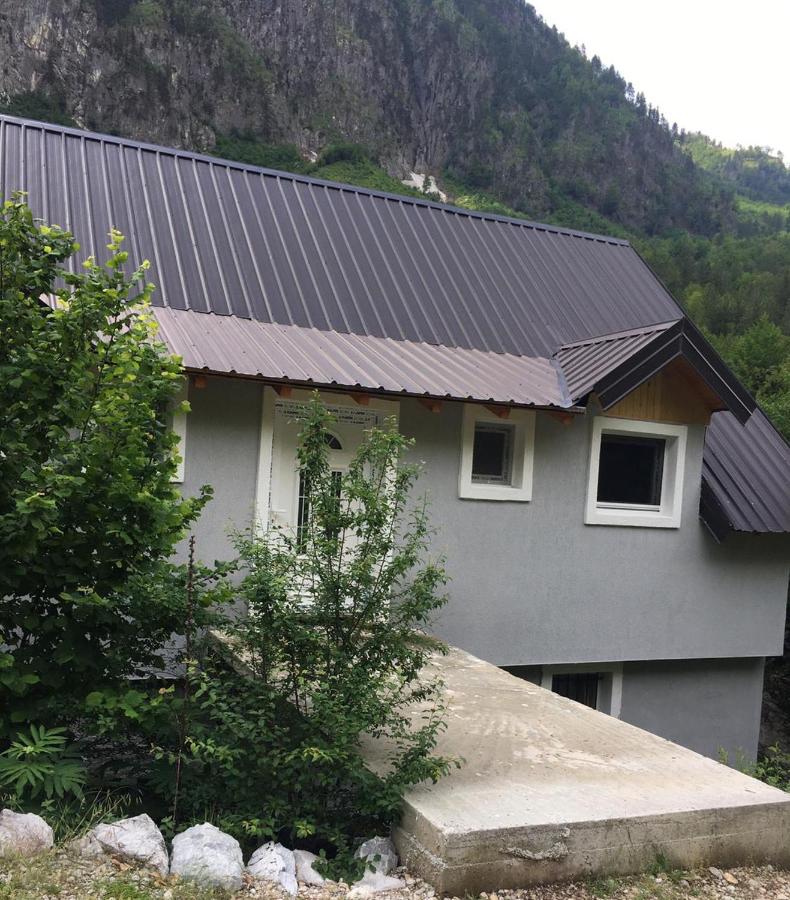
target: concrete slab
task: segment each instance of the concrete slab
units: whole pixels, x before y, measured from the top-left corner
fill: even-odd
[[[431,883],[440,893],[453,894],[529,886],[536,883],[644,870],[662,854],[672,866],[729,865],[756,862],[790,865],[790,796],[689,750],[521,680],[457,649],[436,664],[447,687],[450,722],[437,751],[466,760],[464,766],[435,785],[419,785],[406,795],[402,820],[393,837],[408,867]],[[369,759],[373,769],[384,765],[385,747],[371,747]]]

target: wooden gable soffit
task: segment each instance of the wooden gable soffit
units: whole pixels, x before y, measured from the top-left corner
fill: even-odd
[[[681,358],[676,358],[666,365],[663,369],[606,410],[606,415],[612,417],[682,424],[709,424],[712,413],[725,408],[721,399],[696,372],[690,364]]]

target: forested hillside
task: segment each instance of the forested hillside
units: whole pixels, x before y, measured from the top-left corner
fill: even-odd
[[[703,135],[679,133],[622,75],[572,46],[522,0],[137,0],[7,0],[0,7],[0,104],[5,110],[384,189],[409,192],[400,181],[412,172],[432,175],[453,203],[629,237],[722,351],[787,435],[790,431],[790,173],[781,158],[762,148],[727,150]]]

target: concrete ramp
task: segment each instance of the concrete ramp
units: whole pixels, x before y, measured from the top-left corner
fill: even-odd
[[[464,759],[465,765],[437,784],[416,787],[407,795],[401,824],[394,837],[407,866],[445,895],[522,887],[535,883],[644,870],[662,853],[672,866],[731,865],[759,862],[790,865],[790,796],[682,747],[514,677],[457,649],[436,663],[447,686],[450,725],[440,741],[439,752]],[[385,747],[371,749],[372,768],[384,765]]]

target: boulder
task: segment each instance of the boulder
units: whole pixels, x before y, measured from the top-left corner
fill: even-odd
[[[376,894],[388,891],[401,890],[406,888],[406,883],[404,880],[390,876],[380,872],[374,872],[367,870],[362,879],[353,884],[347,896],[352,900],[370,897]]]
[[[17,855],[22,856],[31,856],[49,850],[53,845],[53,831],[43,818],[32,813],[20,814],[8,809],[3,809],[0,813],[0,857]]]
[[[376,873],[387,875],[393,871],[398,865],[398,856],[392,840],[388,837],[376,836],[362,843],[354,855],[367,861],[368,866],[372,866]]]
[[[230,890],[239,890],[242,886],[242,876],[244,868],[242,850],[237,840],[209,823],[205,823],[192,827],[175,836],[172,842],[170,872],[186,880],[194,881],[205,886],[224,888]]]
[[[81,837],[71,840],[67,845],[67,849],[71,852],[87,858],[96,858],[104,855],[104,849],[91,831]]]
[[[296,862],[294,853],[279,843],[268,842],[257,849],[250,858],[247,867],[248,872],[257,879],[277,884],[291,896],[296,896],[298,889],[296,874]]]
[[[305,850],[293,850],[296,867],[296,877],[297,881],[308,885],[316,886],[320,886],[324,884],[325,878],[314,869],[313,865],[319,858],[317,855]]]
[[[104,851],[125,860],[140,863],[155,869],[162,875],[167,875],[169,867],[168,855],[164,839],[159,829],[151,818],[146,813],[137,816],[120,820],[111,824],[101,824],[95,827],[89,835],[95,839]],[[84,850],[87,854],[92,852],[89,841]]]

